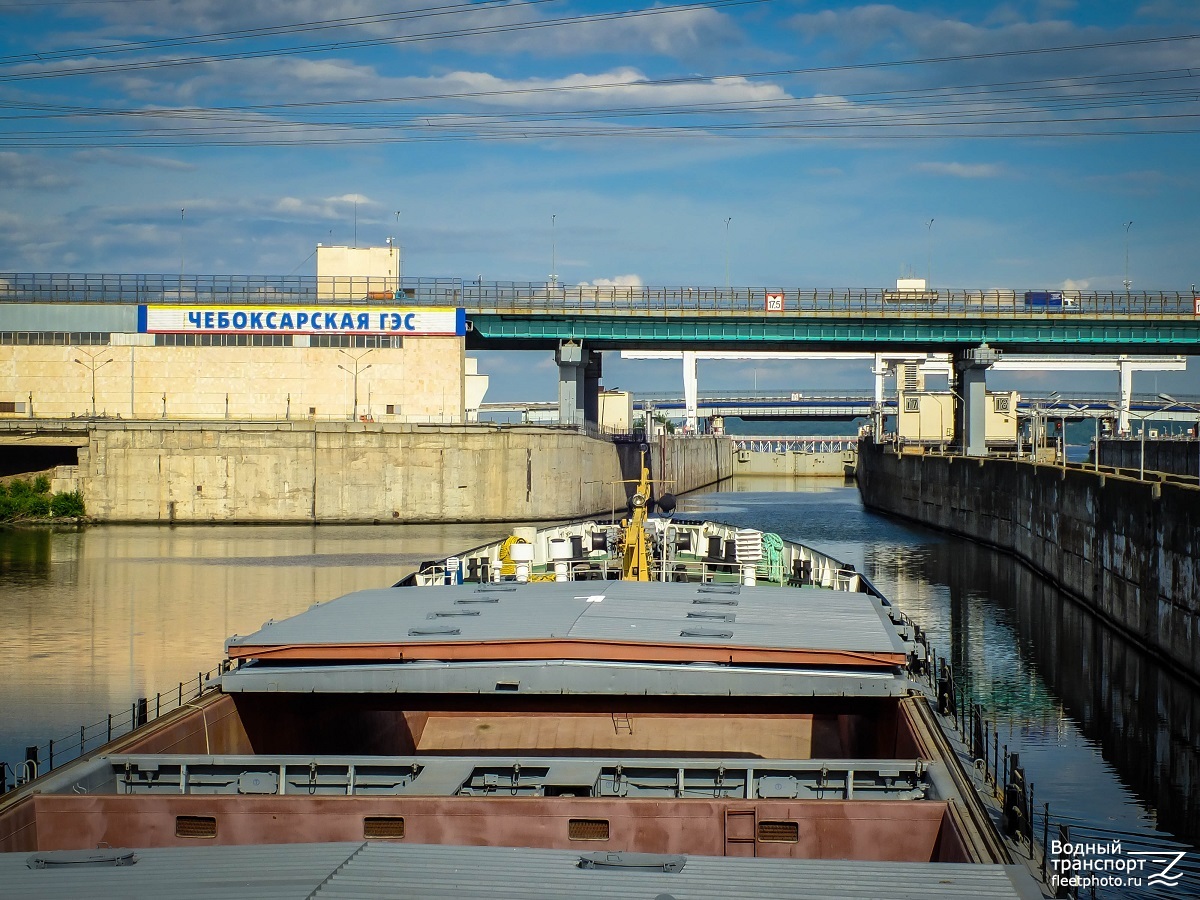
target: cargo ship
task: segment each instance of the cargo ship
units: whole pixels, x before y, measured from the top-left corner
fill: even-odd
[[[21,896],[157,897],[192,882],[203,896],[691,897],[940,896],[1039,897],[1044,893],[1031,865],[1033,837],[1011,826],[1022,810],[995,804],[954,728],[954,694],[921,634],[862,574],[813,548],[761,531],[671,516],[668,496],[654,516],[645,468],[624,517],[517,530],[508,539],[427,563],[393,587],[354,592],[228,641],[221,673],[194,701],[0,798],[0,881]]]

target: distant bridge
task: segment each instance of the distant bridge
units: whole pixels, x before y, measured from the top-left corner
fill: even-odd
[[[866,391],[845,391],[829,395],[799,393],[729,391],[711,393],[698,399],[697,410],[702,418],[716,416],[749,420],[803,421],[809,420],[851,421],[872,416],[874,409],[874,394]],[[1093,418],[1116,418],[1122,409],[1115,397],[1066,397],[1058,395],[1042,397],[1021,397],[1018,403],[1018,414],[1023,417],[1048,416],[1055,420],[1080,421]],[[1134,417],[1190,423],[1200,420],[1200,398],[1177,398],[1175,402],[1156,399],[1134,399],[1128,407]],[[558,405],[555,401],[481,403],[480,415],[517,414],[530,423],[557,421]],[[639,412],[651,411],[672,419],[683,419],[686,415],[685,400],[668,394],[634,394],[634,409]],[[883,415],[896,415],[896,401],[893,397],[882,401]],[[947,392],[926,391],[914,393],[943,394]]]

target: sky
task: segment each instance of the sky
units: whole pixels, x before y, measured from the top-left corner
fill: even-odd
[[[1187,290],[1200,280],[1200,6],[1195,0],[866,3],[793,0],[457,2],[453,0],[74,0],[0,0],[0,271],[313,275],[316,244],[402,247],[404,276],[596,284],[884,287],[901,277],[927,277],[934,287],[1122,289]],[[555,393],[553,364],[545,355],[485,354],[480,370],[493,375],[488,400],[549,398]],[[865,363],[763,363],[753,370],[758,389],[864,388],[871,384]],[[678,364],[625,361],[606,353],[604,384],[642,392],[680,387]],[[1115,377],[1061,374],[1000,379],[1029,390],[1114,391]],[[1200,364],[1186,372],[1136,376],[1135,391],[1200,395]],[[749,364],[701,363],[701,390],[749,386]]]

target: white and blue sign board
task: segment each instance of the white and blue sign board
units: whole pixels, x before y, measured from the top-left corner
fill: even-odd
[[[143,305],[138,307],[139,333],[274,334],[356,334],[422,336],[464,336],[466,332],[465,310],[461,308],[364,306],[325,306],[315,307],[247,305],[243,307],[226,305],[215,306]]]

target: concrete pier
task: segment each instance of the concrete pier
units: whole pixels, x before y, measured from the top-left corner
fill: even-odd
[[[858,473],[860,492],[867,507],[961,535],[1015,555],[1040,574],[1190,678],[1200,679],[1200,489],[1190,485],[1151,483],[1125,477],[1006,459],[897,455],[887,449],[861,441]]]

